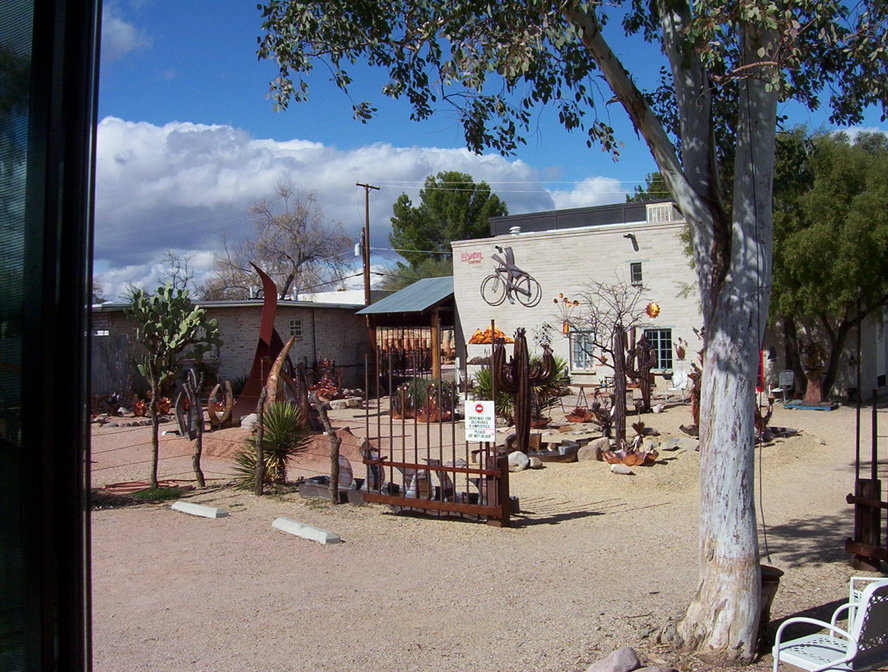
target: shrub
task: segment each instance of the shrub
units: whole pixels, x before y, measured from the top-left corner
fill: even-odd
[[[290,402],[282,401],[269,404],[263,415],[263,456],[265,464],[265,484],[281,484],[286,482],[286,472],[287,462],[298,454],[306,450],[311,431],[302,425],[300,409]],[[247,439],[245,446],[234,453],[237,487],[250,488],[255,484],[256,454],[256,434]]]

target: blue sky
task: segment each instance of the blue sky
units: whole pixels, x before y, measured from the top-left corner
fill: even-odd
[[[512,213],[618,202],[655,167],[643,143],[638,140],[617,104],[604,109],[624,145],[618,162],[597,148],[587,149],[582,134],[564,132],[552,111],[543,110],[527,144],[512,157],[470,155],[463,147],[462,130],[446,110],[425,123],[410,122],[407,104],[373,96],[381,114],[366,125],[352,120],[349,100],[319,73],[313,80],[310,101],[277,113],[266,96],[269,81],[277,74],[273,64],[255,57],[261,19],[253,1],[195,0],[173,3],[158,0],[106,0],[104,5],[98,143],[95,272],[110,299],[115,299],[129,282],[151,288],[163,277],[165,250],[188,255],[199,274],[211,269],[213,251],[221,250],[223,235],[233,242],[251,233],[250,203],[272,196],[281,179],[315,193],[327,216],[355,234],[363,221],[363,192],[354,182],[368,182],[383,187],[371,196],[372,246],[386,248],[391,203],[403,192],[415,197],[424,178],[441,170],[459,170],[485,180],[506,200]],[[658,62],[656,49],[621,38],[613,43],[643,86],[654,84]],[[824,115],[784,106],[793,122],[826,129]],[[356,79],[369,96],[379,89],[380,75],[366,69]],[[873,111],[862,126],[886,129]],[[389,263],[393,255],[377,251],[373,263]]]

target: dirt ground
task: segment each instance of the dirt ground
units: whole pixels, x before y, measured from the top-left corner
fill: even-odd
[[[715,669],[695,661],[678,659],[654,641],[657,631],[690,600],[696,586],[697,492],[699,454],[691,449],[661,453],[661,462],[629,476],[611,474],[603,462],[555,464],[510,475],[511,492],[520,497],[522,511],[511,528],[500,529],[477,523],[394,514],[381,505],[334,506],[292,494],[259,498],[221,485],[230,473],[230,454],[246,434],[241,429],[208,435],[204,468],[213,486],[190,494],[187,499],[226,508],[231,516],[213,521],[173,512],[167,503],[98,510],[92,515],[94,668],[98,672],[151,671],[266,672],[366,670],[400,672],[438,670],[574,672],[623,645],[632,645],[652,664],[667,662],[687,670]],[[826,615],[847,593],[847,580],[853,573],[843,546],[852,529],[852,509],[844,500],[854,483],[855,417],[852,407],[829,412],[786,410],[778,406],[770,424],[801,429],[797,437],[776,440],[757,450],[760,542],[764,561],[785,571],[772,610],[772,622],[793,614]],[[93,432],[93,486],[146,477],[150,448],[148,428],[102,427]],[[161,477],[190,479],[190,450],[185,440],[167,434],[162,442]],[[324,546],[272,529],[271,522],[281,515],[336,532],[345,543]],[[689,406],[679,405],[644,420],[666,437],[682,436],[677,426],[689,422]],[[334,424],[361,433],[360,411],[334,413]],[[292,474],[312,475],[323,469],[324,455],[314,455]],[[864,415],[862,444],[868,456],[870,416]],[[770,669],[770,656],[764,656],[751,670]]]

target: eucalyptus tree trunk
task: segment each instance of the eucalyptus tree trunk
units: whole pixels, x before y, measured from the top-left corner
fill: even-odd
[[[748,76],[740,82],[733,203],[729,222],[714,222],[713,248],[694,251],[698,260],[709,257],[703,268],[698,267],[705,324],[700,430],[700,513],[699,546],[700,578],[697,591],[677,629],[680,640],[712,663],[751,662],[756,655],[761,598],[760,564],[754,505],[754,393],[759,351],[767,318],[772,268],[772,230],[771,207],[777,96],[767,84],[767,72]],[[745,31],[740,40],[748,63],[756,62],[758,50],[770,46],[771,35],[764,31]]]

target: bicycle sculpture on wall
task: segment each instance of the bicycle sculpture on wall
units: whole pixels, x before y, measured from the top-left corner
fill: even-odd
[[[541,296],[541,287],[537,280],[515,265],[514,254],[511,247],[504,248],[495,245],[496,250],[504,256],[494,254],[490,257],[498,264],[494,271],[483,280],[481,286],[481,295],[485,302],[492,306],[497,306],[501,304],[507,299],[513,304],[517,301],[527,307],[533,307],[539,303]]]

